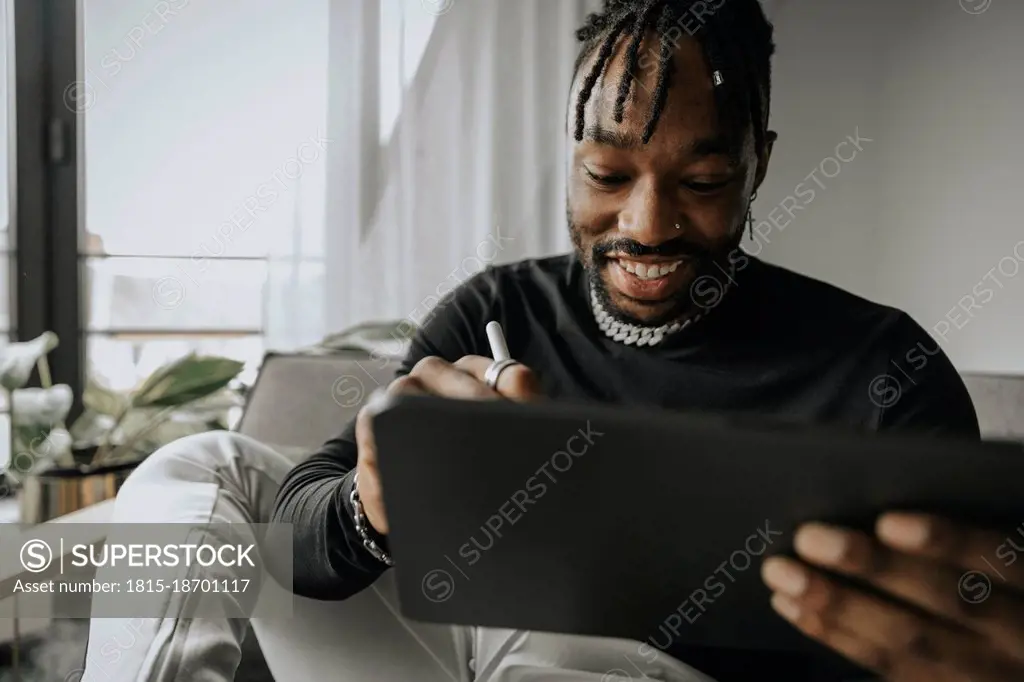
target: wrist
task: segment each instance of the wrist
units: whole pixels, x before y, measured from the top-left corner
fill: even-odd
[[[393,566],[394,562],[384,547],[385,543],[384,537],[371,525],[360,500],[358,489],[358,473],[354,473],[349,500],[356,529],[363,546],[371,556],[388,566]]]

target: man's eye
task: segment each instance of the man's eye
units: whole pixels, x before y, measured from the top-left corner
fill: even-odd
[[[628,181],[628,177],[619,175],[605,175],[595,173],[589,169],[585,168],[584,169],[588,177],[600,185],[611,186],[620,185]]]
[[[701,194],[712,193],[724,188],[729,185],[731,181],[724,181],[722,182],[709,183],[703,182],[684,182],[683,185],[692,191]]]

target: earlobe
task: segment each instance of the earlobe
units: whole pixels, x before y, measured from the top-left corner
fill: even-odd
[[[774,131],[770,130],[766,132],[763,152],[762,156],[764,165],[767,166],[767,165],[772,153],[774,145],[778,138],[778,134]]]

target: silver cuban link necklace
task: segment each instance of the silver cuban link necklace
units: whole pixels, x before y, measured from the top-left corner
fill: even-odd
[[[717,304],[708,307],[702,312],[684,319],[654,327],[631,324],[618,319],[608,312],[599,300],[595,291],[591,288],[590,295],[592,311],[597,324],[603,333],[614,341],[627,345],[635,345],[639,347],[659,345],[666,338],[692,325],[708,314]],[[730,264],[729,271],[718,302],[720,302],[732,285],[735,272],[735,264]]]

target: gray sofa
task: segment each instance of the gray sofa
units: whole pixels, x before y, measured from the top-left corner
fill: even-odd
[[[335,660],[346,660],[343,670],[339,670],[331,679],[387,682],[407,679],[428,680],[440,671],[439,680],[466,679],[458,661],[466,659],[446,628],[410,624],[399,619],[390,571],[373,588],[343,603],[305,604],[303,608],[318,612],[311,623],[292,622],[291,630],[262,629],[255,623],[256,637],[248,636],[238,679],[256,679],[255,671],[262,667],[260,647],[264,649],[272,672],[277,652],[297,647],[317,652],[316,640],[353,652],[351,658],[336,650]],[[271,354],[266,357],[238,428],[241,432],[274,446],[297,461],[339,433],[374,389],[387,385],[398,366],[398,359],[386,360],[362,351],[341,351],[330,354],[291,355]],[[965,375],[965,381],[975,402],[986,438],[1024,438],[1024,377]],[[276,671],[277,682],[313,678],[315,669],[302,672],[289,667]],[[335,624],[335,630],[327,635],[317,630],[324,621]]]
[[[338,435],[373,391],[389,384],[398,366],[399,358],[372,357],[367,351],[343,350],[331,353],[305,354],[269,354],[265,357],[256,381],[247,398],[245,411],[237,427],[240,432],[269,445],[280,446],[285,453],[296,457],[320,447],[327,440]]]
[[[963,378],[976,407],[983,436],[988,439],[1024,439],[1024,376],[1006,376],[975,374],[962,374]]]

